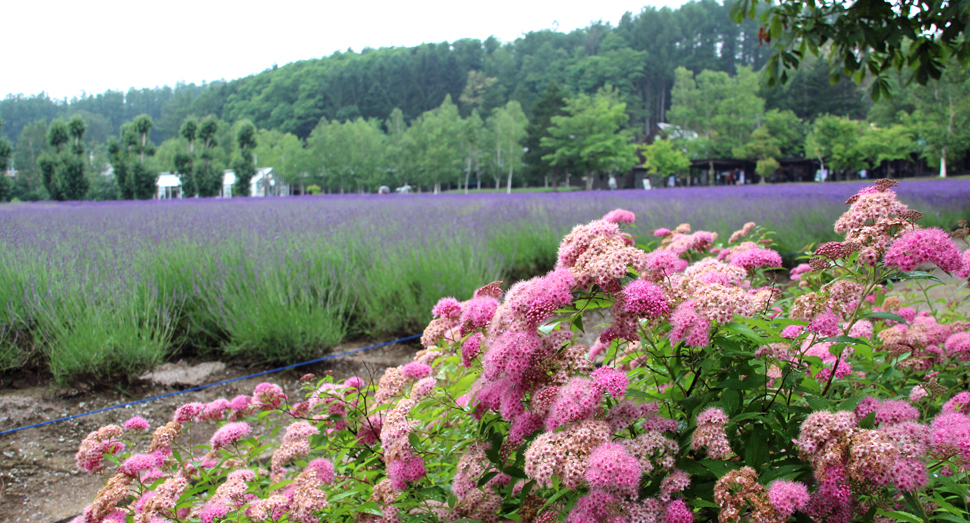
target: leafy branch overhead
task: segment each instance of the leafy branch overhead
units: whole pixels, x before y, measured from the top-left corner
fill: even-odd
[[[765,72],[770,84],[787,82],[790,71],[798,67],[810,53],[816,56],[829,53],[833,68],[860,83],[868,76],[872,77],[871,94],[874,101],[890,96],[892,89],[886,74],[891,70],[912,69],[912,79],[921,85],[940,78],[949,59],[953,58],[964,68],[970,61],[970,43],[965,36],[970,23],[970,10],[966,1],[917,1],[903,0],[850,2],[842,0],[786,0],[776,3],[760,0],[740,0],[732,7],[732,17],[740,24],[746,19],[756,20],[760,23],[759,40],[771,44],[772,53],[767,62]]]

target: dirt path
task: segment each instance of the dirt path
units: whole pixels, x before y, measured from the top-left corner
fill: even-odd
[[[418,346],[395,344],[309,366],[301,367],[276,374],[243,380],[212,388],[14,433],[0,437],[0,523],[32,522],[52,523],[74,517],[93,499],[105,480],[104,476],[92,476],[78,471],[73,460],[80,441],[91,432],[108,423],[120,424],[134,415],[144,416],[155,427],[168,421],[178,406],[190,402],[207,402],[222,397],[231,398],[239,394],[250,394],[257,383],[268,381],[278,384],[289,394],[299,391],[299,378],[309,372],[319,375],[329,371],[340,379],[358,375],[368,380],[373,376],[379,377],[387,367],[400,365],[410,360]],[[179,388],[147,384],[131,388],[123,395],[118,391],[81,392],[15,382],[0,391],[0,431],[89,411],[174,391]],[[243,376],[263,370],[230,366],[205,376],[205,384]],[[215,428],[207,423],[201,423],[190,432],[192,445],[206,442]],[[353,343],[334,348],[335,353],[370,345],[363,343]]]

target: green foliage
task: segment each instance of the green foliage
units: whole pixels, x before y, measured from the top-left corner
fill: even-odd
[[[11,190],[10,183],[6,174],[7,169],[10,159],[13,154],[13,147],[8,139],[0,134],[0,202],[6,201],[10,196]],[[3,120],[0,118],[0,133],[2,133],[3,124]]]
[[[53,200],[83,200],[89,191],[89,181],[85,173],[88,159],[84,153],[83,137],[87,127],[80,115],[74,115],[68,124],[59,119],[52,121],[47,133],[48,144],[54,149],[53,154],[44,153],[38,160],[44,186]],[[70,150],[61,150],[70,141],[71,145]]]
[[[545,181],[547,176],[551,177],[553,187],[557,187],[560,174],[563,170],[558,166],[552,165],[542,158],[554,154],[554,148],[542,146],[542,138],[552,139],[549,130],[552,126],[552,118],[564,115],[563,111],[566,104],[564,95],[556,83],[550,83],[533,106],[524,146],[528,149],[524,154],[525,174],[528,180],[533,183]]]
[[[685,152],[674,144],[671,140],[662,140],[658,139],[649,145],[644,145],[640,147],[640,151],[644,158],[644,165],[650,174],[658,174],[665,177],[676,174],[690,166],[690,160]]]
[[[153,199],[157,193],[157,183],[158,173],[146,161],[146,157],[154,156],[156,148],[148,136],[153,124],[152,119],[147,115],[140,115],[131,122],[122,126],[121,133],[118,140],[113,139],[109,141],[108,151],[118,187],[119,199]]]
[[[223,186],[223,173],[215,164],[215,150],[219,143],[218,136],[220,125],[218,120],[214,115],[210,115],[200,122],[198,133],[198,138],[202,146],[200,154],[202,165],[195,167],[195,184],[196,182],[199,197],[213,197],[221,194]]]
[[[734,149],[742,147],[748,142],[752,133],[764,117],[764,100],[757,96],[758,88],[758,76],[748,68],[739,68],[734,78],[726,73],[704,70],[695,77],[693,72],[681,67],[676,70],[676,80],[671,94],[672,103],[669,115],[671,123],[695,132],[699,136],[686,143],[694,158],[729,158]]]
[[[871,91],[874,102],[891,94],[886,76],[893,70],[913,69],[912,79],[922,85],[941,77],[948,58],[955,57],[963,67],[970,61],[970,42],[964,37],[970,18],[967,10],[944,3],[923,3],[914,5],[903,1],[869,3],[817,2],[805,0],[787,0],[777,3],[765,2],[762,8],[760,0],[742,0],[733,5],[732,16],[739,23],[746,18],[757,19],[761,25],[758,38],[772,43],[772,54],[766,66],[766,75],[770,83],[785,83],[790,70],[797,68],[810,53],[816,56],[829,49],[832,70],[840,70],[860,84],[868,76],[872,76]]]
[[[416,523],[495,521],[629,521],[642,517],[658,521],[809,521],[847,513],[860,523],[877,514],[903,521],[964,521],[969,516],[965,443],[970,422],[963,350],[948,352],[926,342],[927,336],[962,337],[966,326],[967,291],[959,288],[943,308],[908,291],[887,297],[887,277],[923,291],[938,278],[929,272],[907,272],[887,263],[864,264],[859,252],[820,250],[799,283],[781,288],[772,283],[772,262],[745,268],[742,246],[716,245],[726,261],[718,261],[710,244],[692,246],[682,254],[692,266],[673,279],[662,268],[637,270],[626,264],[649,253],[620,241],[620,232],[603,219],[575,228],[563,242],[583,261],[561,257],[558,271],[518,284],[503,293],[497,282],[480,288],[469,301],[441,298],[411,362],[364,379],[304,376],[299,396],[267,382],[256,386],[250,403],[238,400],[180,407],[170,424],[154,434],[149,449],[169,457],[153,463],[173,475],[151,484],[130,478],[136,460],[121,462],[150,444],[134,441],[136,430],[116,430],[112,437],[127,444],[111,447],[95,432],[82,444],[78,463],[113,470],[113,483],[128,486],[117,498],[103,495],[92,505],[129,511],[138,498],[169,496],[178,503],[146,505],[158,517],[176,515],[176,509],[207,510],[237,522],[261,521],[269,510],[290,521],[398,521]],[[894,196],[874,187],[857,196],[866,200],[848,211],[867,213]],[[210,444],[185,445],[197,432],[215,409],[220,409]],[[762,246],[773,233],[749,223],[734,238]],[[865,240],[864,249],[901,237],[913,224],[884,228],[881,238]],[[653,245],[676,257],[677,242],[691,236],[679,233]],[[876,211],[904,217],[905,205],[892,201]],[[847,239],[872,234],[864,220],[849,229]],[[176,477],[190,462],[200,473]],[[921,316],[899,305],[929,307]],[[419,281],[432,286],[438,280],[424,273]],[[888,341],[905,339],[907,351]],[[962,254],[951,244],[946,257]]]
[[[255,126],[251,122],[245,121],[239,127],[237,133],[238,152],[239,156],[234,165],[234,170],[236,178],[233,190],[233,196],[250,196],[250,182],[256,171],[254,152],[257,144],[257,134]]]
[[[843,117],[828,115],[815,119],[812,129],[806,138],[805,147],[806,154],[819,160],[824,169],[827,163],[836,174],[841,173],[847,177],[847,170],[858,170],[864,166],[864,159],[860,150],[857,145],[860,137],[864,131],[864,126],[859,122]]]
[[[500,177],[506,172],[508,176],[506,188],[506,193],[511,193],[512,179],[516,168],[521,168],[524,154],[522,142],[526,136],[528,121],[518,101],[510,101],[503,107],[497,108],[486,122],[486,132],[484,149],[490,153],[486,157],[487,170],[491,172],[498,189]]]
[[[618,93],[608,85],[592,97],[582,94],[575,98],[567,100],[563,116],[554,116],[550,119],[553,125],[549,130],[550,136],[541,140],[542,146],[552,148],[553,152],[542,158],[553,165],[560,166],[572,165],[578,170],[586,174],[587,188],[591,187],[593,173],[622,172],[631,168],[636,162],[636,146],[630,143],[633,134],[626,126],[629,117],[625,112],[626,105],[619,101]]]
[[[313,195],[320,194],[322,190],[320,186],[313,184],[308,186],[307,187],[307,192],[308,194]]]
[[[403,138],[404,147],[410,148],[413,160],[410,164],[413,172],[409,174],[410,181],[416,181],[419,185],[431,186],[437,194],[440,190],[442,182],[459,181],[463,156],[461,152],[462,132],[463,121],[449,94],[438,108],[424,113],[411,124]]]

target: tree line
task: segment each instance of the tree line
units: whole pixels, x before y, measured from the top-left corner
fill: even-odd
[[[755,73],[768,51],[758,46],[757,25],[751,20],[737,26],[728,17],[731,5],[705,1],[687,3],[678,10],[645,8],[639,15],[626,15],[615,28],[600,23],[566,34],[547,30],[529,33],[513,42],[462,40],[452,43],[348,52],[292,64],[229,82],[103,93],[57,102],[43,96],[10,96],[0,102],[0,115],[17,178],[2,181],[8,198],[37,199],[65,197],[57,187],[48,191],[43,181],[66,179],[62,147],[48,138],[51,121],[81,119],[86,127],[70,150],[79,159],[78,145],[86,145],[88,198],[148,197],[156,173],[169,170],[181,176],[185,195],[218,195],[223,169],[232,168],[246,177],[251,166],[272,166],[287,183],[334,192],[372,191],[381,185],[415,185],[430,190],[484,183],[491,186],[554,184],[593,173],[620,172],[642,161],[651,172],[686,174],[685,159],[732,158],[758,161],[758,173],[771,173],[783,157],[812,157],[841,175],[887,161],[920,157],[939,167],[966,157],[967,84],[958,65],[925,85],[908,84],[901,73],[887,80],[894,97],[871,102],[866,89],[832,71],[826,59],[807,58],[784,86],[767,87]],[[671,139],[651,150],[634,146],[657,137]],[[42,156],[60,160],[44,170]],[[110,165],[115,178],[99,176]],[[249,138],[239,145],[243,127]]]

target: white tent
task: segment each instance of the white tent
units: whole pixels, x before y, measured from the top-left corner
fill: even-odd
[[[156,184],[157,188],[156,199],[178,199],[182,198],[181,181],[179,177],[168,172],[164,172],[159,174]]]

